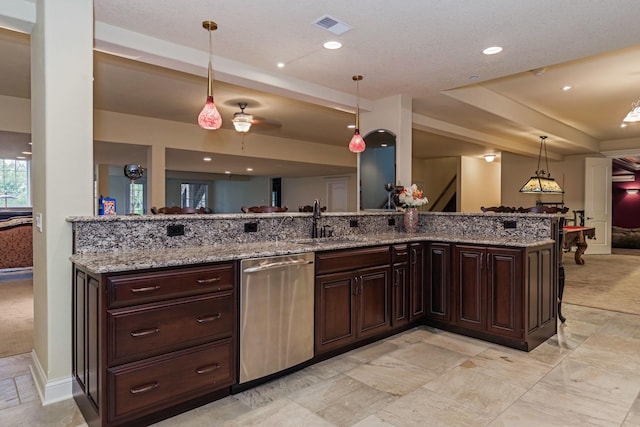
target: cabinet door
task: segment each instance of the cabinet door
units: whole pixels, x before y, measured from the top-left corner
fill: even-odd
[[[426,305],[427,309],[426,316],[430,319],[446,322],[450,322],[451,318],[450,301],[450,271],[451,267],[450,252],[450,245],[443,243],[431,243],[425,246],[426,254]]]
[[[389,299],[390,293],[389,266],[371,268],[364,270],[359,270],[356,279],[357,281],[356,286],[358,318],[357,325],[357,338],[363,338],[378,334],[391,328]]]
[[[409,323],[410,289],[409,258],[409,248],[407,244],[392,245],[392,288],[391,303],[392,307],[391,314],[391,323],[394,328],[403,326]]]
[[[316,277],[316,313],[315,317],[316,331],[316,352],[320,353],[341,347],[355,341],[356,337],[355,326],[355,302],[356,282],[353,273],[347,272],[322,275]]]
[[[423,243],[412,243],[410,246],[410,296],[410,320],[413,321],[424,318],[426,314],[426,294],[424,248]]]
[[[394,264],[392,272],[393,276],[392,293],[392,317],[391,321],[393,327],[399,327],[409,323],[409,284],[408,263],[407,262]]]
[[[485,248],[461,245],[456,245],[454,252],[454,322],[460,326],[475,330],[483,330],[485,325],[484,308],[484,268]]]
[[[523,278],[522,268],[523,264],[522,258],[523,250],[500,248],[487,248],[487,306],[487,331],[494,334],[518,338],[523,336],[522,290]]]

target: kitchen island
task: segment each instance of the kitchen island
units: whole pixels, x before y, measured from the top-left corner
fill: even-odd
[[[124,217],[116,218],[69,218],[74,225],[76,253],[71,258],[74,268],[74,397],[92,425],[144,424],[189,409],[238,390],[238,347],[243,335],[238,331],[240,260],[303,253],[315,253],[314,356],[302,367],[422,323],[529,351],[555,333],[556,323],[557,268],[556,218],[550,215],[422,214],[419,232],[410,234],[403,232],[400,213],[375,213],[323,214],[320,224],[332,230],[333,238],[309,239],[310,214]],[[182,236],[167,236],[177,228],[184,230]]]

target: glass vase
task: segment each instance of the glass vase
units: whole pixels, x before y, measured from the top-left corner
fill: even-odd
[[[404,212],[404,228],[407,233],[416,233],[418,229],[419,215],[417,208],[406,208]]]

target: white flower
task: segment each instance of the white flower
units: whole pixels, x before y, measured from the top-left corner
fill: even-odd
[[[403,208],[412,208],[421,206],[429,202],[428,201],[427,197],[423,196],[423,192],[417,188],[417,184],[412,184],[410,188],[405,188],[399,193],[398,198],[400,203]]]

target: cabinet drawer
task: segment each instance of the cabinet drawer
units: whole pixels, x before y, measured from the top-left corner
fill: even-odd
[[[109,406],[109,419],[111,423],[117,418],[132,416],[138,417],[154,410],[163,405],[173,405],[182,401],[232,385],[235,368],[231,340],[229,339],[185,351],[173,353],[164,357],[107,370],[108,400],[114,404]]]
[[[107,279],[109,307],[112,308],[178,297],[233,289],[235,280],[235,271],[234,264],[230,263],[216,266],[199,267],[157,272],[141,273],[118,276],[112,276]]]
[[[112,340],[108,346],[109,366],[159,354],[184,347],[231,336],[234,323],[235,314],[233,293],[227,292],[210,295],[198,296],[157,304],[109,311],[107,317],[108,335]]]
[[[322,252],[316,253],[316,274],[322,274],[346,271],[351,271],[357,269],[390,264],[390,251],[388,246],[382,246],[378,247],[372,247]]]
[[[399,245],[395,245],[391,246],[392,250],[392,262],[395,263],[409,262],[409,253],[407,244],[401,244]]]

